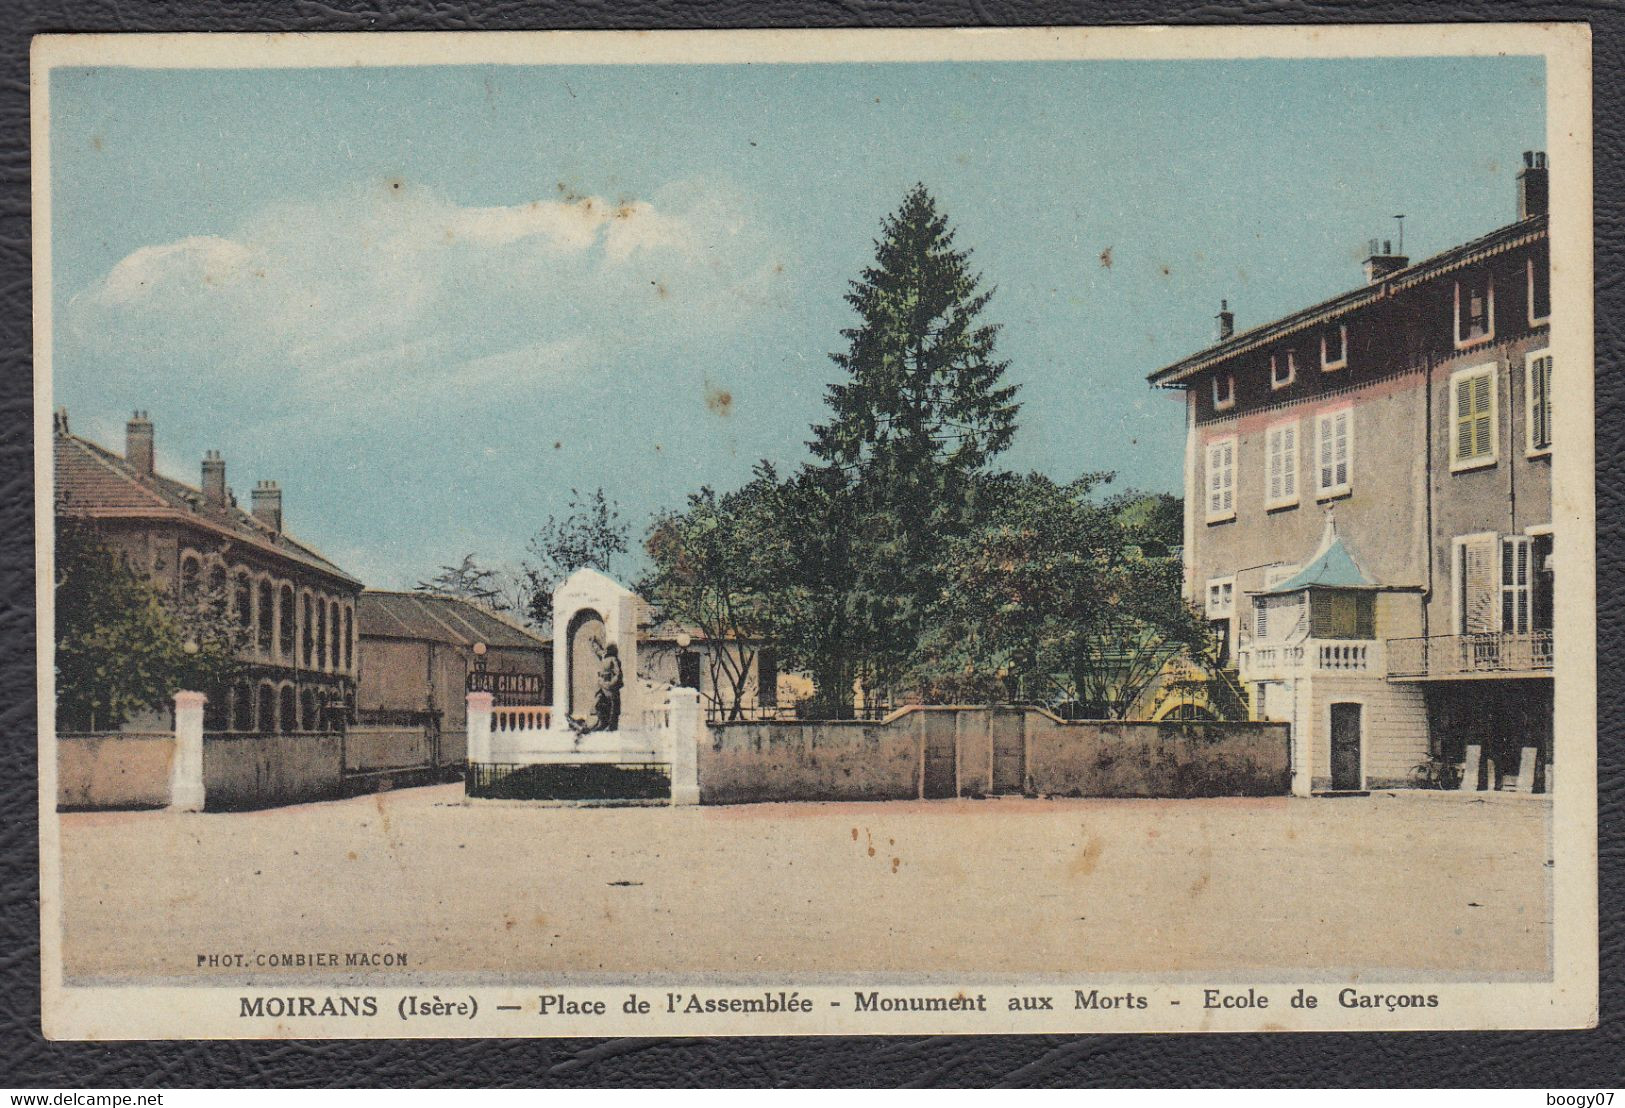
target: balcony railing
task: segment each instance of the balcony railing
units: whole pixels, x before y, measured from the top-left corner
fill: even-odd
[[[1239,677],[1244,682],[1279,679],[1316,673],[1335,674],[1381,674],[1383,670],[1383,642],[1376,640],[1311,640],[1292,643],[1256,643],[1238,650]]]
[[[1388,640],[1388,676],[1396,678],[1439,678],[1550,672],[1553,667],[1552,635],[1548,630],[1521,634],[1487,633]]]

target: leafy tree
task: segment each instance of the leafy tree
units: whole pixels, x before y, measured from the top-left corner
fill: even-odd
[[[600,487],[586,498],[572,488],[568,514],[561,519],[551,516],[527,544],[529,556],[522,565],[528,595],[527,614],[540,627],[551,622],[551,596],[560,583],[572,573],[583,568],[591,568],[606,574],[611,574],[617,558],[628,553],[628,528],[621,518],[616,504],[607,498]]]
[[[828,388],[829,419],[816,427],[809,446],[826,475],[814,485],[836,501],[851,536],[823,571],[848,585],[843,605],[860,679],[885,687],[903,672],[925,626],[926,611],[942,587],[938,572],[943,544],[968,532],[973,522],[978,475],[1010,442],[1016,429],[1016,387],[1002,383],[1007,364],[994,356],[998,327],[979,319],[992,294],[970,268],[970,251],[954,248],[954,232],[926,189],[918,184],[883,225],[873,264],[851,283],[846,299],[859,316],[859,325],[842,331],[849,348],[831,356],[846,376]]]
[[[415,587],[417,591],[455,596],[470,600],[496,611],[506,610],[507,602],[496,570],[479,566],[473,553],[464,556],[458,565],[442,565],[434,577],[419,581]]]
[[[740,718],[761,640],[771,637],[786,615],[784,544],[771,540],[785,518],[777,512],[784,490],[771,465],[760,464],[753,480],[741,489],[720,496],[708,486],[691,495],[683,512],[669,512],[655,518],[644,545],[653,567],[639,589],[666,620],[698,629],[710,647],[703,653],[712,684],[729,718]]]
[[[912,677],[927,697],[952,700],[1022,699],[1077,706],[1089,713],[1121,719],[1175,656],[1204,653],[1208,645],[1207,627],[1180,595],[1181,572],[1177,558],[1146,552],[1159,518],[1166,527],[1166,511],[1146,511],[1143,496],[1097,499],[1093,494],[1111,475],[1095,473],[1063,485],[1040,475],[990,477],[985,486],[986,518],[973,532],[949,544],[941,571],[945,585],[913,664]]]
[[[237,669],[233,656],[246,632],[234,623],[224,590],[202,582],[186,595],[165,595],[104,542],[91,525],[71,515],[57,515],[55,574],[56,683],[59,724],[63,729],[115,730],[140,711],[167,708],[175,691],[200,689],[213,698],[220,696]]]

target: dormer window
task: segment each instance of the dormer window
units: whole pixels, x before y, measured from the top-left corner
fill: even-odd
[[[1487,274],[1463,276],[1455,282],[1455,345],[1460,348],[1488,341],[1493,338],[1494,296],[1493,284]]]
[[[1323,333],[1321,340],[1321,366],[1323,371],[1330,371],[1342,368],[1347,365],[1347,325],[1339,325]]]
[[[1280,389],[1291,385],[1295,378],[1295,355],[1290,351],[1273,354],[1270,358],[1270,376],[1272,389]]]
[[[1223,411],[1235,406],[1235,394],[1234,375],[1229,373],[1215,375],[1212,382],[1213,394],[1213,406],[1215,411]]]

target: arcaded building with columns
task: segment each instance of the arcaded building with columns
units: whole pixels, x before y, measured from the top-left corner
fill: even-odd
[[[263,732],[320,731],[342,727],[354,704],[358,652],[357,603],[362,583],[285,531],[282,489],[273,481],[259,480],[252,491],[249,511],[242,508],[226,481],[226,458],[209,450],[201,461],[199,485],[193,486],[155,472],[155,424],[140,410],[128,422],[123,456],[71,432],[66,412],[58,412],[53,430],[57,513],[92,522],[101,538],[160,588],[180,598],[203,591],[229,595],[232,614],[246,630],[239,677],[226,689],[209,690],[205,727],[212,731]]]

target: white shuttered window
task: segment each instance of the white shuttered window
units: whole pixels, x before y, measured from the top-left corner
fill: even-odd
[[[1452,423],[1451,461],[1453,469],[1459,470],[1493,464],[1496,460],[1496,403],[1495,366],[1489,365],[1459,371],[1452,375],[1450,407]]]
[[[1266,433],[1267,456],[1266,469],[1267,484],[1265,492],[1266,508],[1276,508],[1296,505],[1299,501],[1298,478],[1298,422],[1292,421],[1270,427]]]
[[[1351,492],[1353,443],[1352,424],[1352,409],[1347,408],[1317,415],[1316,450],[1317,474],[1316,494],[1321,500]]]

